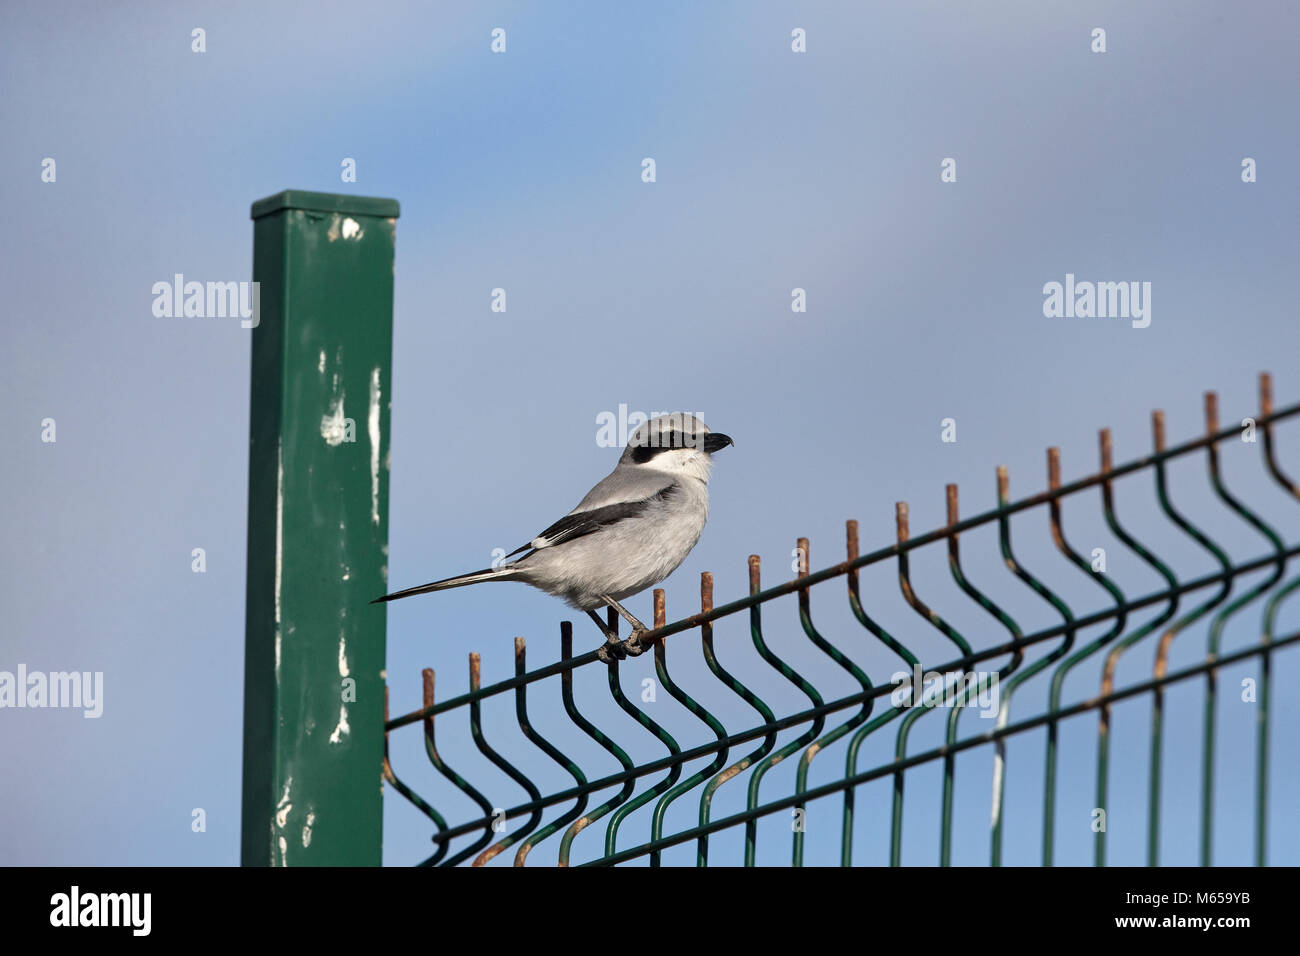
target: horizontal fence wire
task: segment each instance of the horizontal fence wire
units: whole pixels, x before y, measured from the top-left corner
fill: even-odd
[[[1153,454],[1115,467],[1109,430],[1100,432],[1100,471],[1086,478],[1062,485],[1058,450],[1048,449],[1048,491],[1012,502],[1005,469],[998,468],[998,508],[960,520],[956,486],[948,485],[945,527],[912,538],[906,503],[896,505],[897,542],[860,556],[856,521],[846,523],[846,561],[812,573],[807,539],[798,540],[798,578],[763,590],[758,556],[749,556],[749,596],[714,608],[712,574],[702,574],[700,613],[666,624],[663,592],[656,589],[654,628],[634,640],[652,651],[658,683],[711,738],[686,748],[622,691],[618,660],[603,664],[594,651],[574,656],[571,623],[561,622],[561,660],[528,672],[524,639],[515,638],[515,677],[482,687],[478,654],[471,654],[469,692],[436,702],[433,670],[423,671],[423,708],[386,721],[384,778],[432,823],[434,851],[421,865],[482,865],[508,850],[521,867],[544,842],[566,867],[579,832],[604,821],[604,852],[590,864],[608,865],[644,858],[659,866],[662,850],[693,842],[698,865],[710,864],[710,835],[734,828],[744,833],[743,859],[715,862],[755,864],[759,820],[782,811],[802,815],[811,800],[840,797],[840,863],[885,862],[854,860],[853,844],[857,787],[877,779],[891,779],[889,864],[901,864],[906,771],[932,763],[942,768],[939,863],[951,864],[956,755],[987,746],[993,754],[989,861],[1001,864],[1005,821],[1006,739],[1042,727],[1045,731],[1041,863],[1052,865],[1057,822],[1059,727],[1066,718],[1096,712],[1096,807],[1108,807],[1112,704],[1146,695],[1151,702],[1146,863],[1159,864],[1166,687],[1199,678],[1205,682],[1200,772],[1199,862],[1212,863],[1218,670],[1236,662],[1258,661],[1254,797],[1254,862],[1266,864],[1272,654],[1300,642],[1300,633],[1275,634],[1280,607],[1300,586],[1300,576],[1285,579],[1287,562],[1300,552],[1230,491],[1220,473],[1219,446],[1223,441],[1254,442],[1271,482],[1300,504],[1300,488],[1278,464],[1272,424],[1300,414],[1300,404],[1274,410],[1270,376],[1260,376],[1260,413],[1237,428],[1219,429],[1216,395],[1205,395],[1205,436],[1167,449],[1162,412],[1153,413]],[[1213,495],[1270,546],[1261,556],[1235,563],[1218,543],[1183,515],[1172,501],[1167,462],[1204,450]],[[1072,548],[1062,527],[1062,501],[1099,488],[1104,521],[1111,533],[1166,585],[1141,597],[1127,598],[1109,576]],[[1160,514],[1198,550],[1212,557],[1220,570],[1184,581],[1119,521],[1114,505],[1114,480],[1137,473],[1152,474]],[[852,618],[911,671],[940,675],[938,684],[874,680],[813,624],[810,589],[837,576],[845,578]],[[1001,561],[1014,576],[1055,610],[1063,623],[1025,634],[1017,622],[965,576],[959,543],[962,532],[988,525],[996,526]],[[1020,563],[1012,550],[1010,516],[1046,506],[1054,548],[1098,584],[1108,605],[1082,616]],[[955,585],[1007,632],[1007,641],[979,650],[919,597],[909,570],[912,551],[939,542],[946,544],[948,567]],[[923,666],[917,653],[873,619],[862,599],[858,570],[889,560],[896,561],[901,597],[954,651],[947,663]],[[797,666],[773,652],[763,634],[762,605],[794,593],[801,625],[813,651],[842,670],[861,690],[828,702]],[[810,705],[783,716],[720,664],[714,648],[713,622],[746,611],[754,651]],[[706,667],[757,719],[750,727],[734,733],[672,679],[666,664],[667,638],[698,628]],[[393,771],[387,734],[418,722],[432,768],[483,812],[453,825]],[[496,809],[483,793],[446,763],[436,746],[435,717],[466,709],[474,747],[529,797],[513,807]],[[580,711],[574,694],[573,671],[593,664],[607,668],[609,698],[667,750],[667,756],[639,763]],[[531,745],[573,779],[573,785],[544,794],[527,774],[488,743],[481,723],[483,700],[512,693],[518,726]],[[576,731],[598,743],[623,769],[593,779],[528,717],[529,685],[558,676],[564,711]],[[1228,620],[1255,603],[1261,618],[1259,643],[1227,655],[1219,650]],[[937,705],[952,702],[942,745],[908,754],[912,725]],[[1171,672],[1169,656],[1178,635],[1199,622],[1209,625],[1204,661]],[[988,732],[959,736],[961,701],[985,698],[997,691],[997,720]],[[1120,658],[1142,642],[1156,650],[1150,679],[1116,688]],[[1102,666],[1097,694],[1072,704],[1062,701],[1066,676],[1086,660]],[[1011,720],[1012,699],[1018,688],[1041,673],[1049,684],[1045,711]],[[870,736],[896,721],[894,760],[859,768],[859,754]],[[844,773],[831,782],[810,786],[809,771],[816,756],[843,740]],[[797,758],[793,792],[763,802],[760,783],[776,763]],[[746,775],[745,810],[713,819],[712,804],[721,787]],[[648,840],[619,849],[620,827],[631,813],[653,802]],[[689,794],[699,807],[696,825],[665,833],[668,807]],[[805,831],[795,826],[790,861],[803,865]],[[1094,863],[1106,864],[1105,826],[1094,839]],[[1159,612],[1141,625],[1129,626],[1130,613],[1151,607]],[[1056,639],[1044,655],[1026,665],[1025,651]],[[1079,632],[1103,624],[1106,632],[1085,643],[1075,640]],[[973,671],[975,664],[1010,657],[993,673]],[[684,765],[703,758],[710,763],[683,779]],[[1239,589],[1236,579],[1258,572],[1264,579]],[[783,730],[799,734],[778,748]],[[619,620],[611,608],[608,626],[616,631]]]

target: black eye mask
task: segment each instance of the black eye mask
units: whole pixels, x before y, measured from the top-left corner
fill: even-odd
[[[659,433],[655,444],[635,445],[632,458],[635,463],[642,464],[649,461],[662,452],[684,448],[700,448],[702,444],[697,435],[672,431]]]

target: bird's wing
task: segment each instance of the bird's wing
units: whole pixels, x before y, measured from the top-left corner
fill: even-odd
[[[676,481],[672,475],[645,471],[631,473],[617,469],[589,492],[574,510],[546,529],[531,541],[512,552],[507,558],[531,549],[538,550],[573,540],[644,512],[654,503],[666,499],[676,488]]]
[[[572,511],[573,514],[615,504],[641,501],[652,498],[677,481],[672,474],[652,469],[620,465],[593,487]]]

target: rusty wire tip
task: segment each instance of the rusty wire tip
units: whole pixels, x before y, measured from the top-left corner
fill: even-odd
[[[479,688],[481,681],[481,655],[477,652],[469,652],[469,668],[471,689],[476,690]]]
[[[810,548],[809,538],[801,537],[797,539],[796,546],[798,554],[798,573],[800,577],[806,577],[809,573],[810,562],[809,558]]]
[[[1273,412],[1273,401],[1272,378],[1271,373],[1265,371],[1260,373],[1259,380],[1260,407],[1262,416],[1270,416]]]
[[[700,590],[701,604],[701,613],[707,613],[713,611],[713,576],[711,572],[706,571],[701,573],[701,586]]]
[[[759,555],[751,554],[748,558],[748,562],[749,580],[751,592],[755,592],[759,590],[761,559]]]
[[[516,657],[521,657],[523,656],[526,643],[525,638],[521,636],[516,636],[514,639],[514,648]]]
[[[1215,434],[1218,430],[1218,408],[1217,393],[1212,391],[1207,391],[1204,396],[1204,405],[1206,428],[1208,434]]]
[[[853,519],[846,520],[846,547],[847,557],[849,561],[853,561],[857,559],[859,555],[859,528],[857,520]]]
[[[424,707],[428,708],[432,706],[434,702],[435,678],[435,673],[433,669],[429,668],[423,668],[422,673],[423,695]],[[425,719],[432,720],[431,714]]]
[[[998,465],[996,469],[997,491],[1000,500],[1004,502],[1009,496],[1009,474],[1006,465]]]
[[[1054,446],[1047,448],[1048,480],[1049,490],[1057,490],[1060,486],[1060,454],[1059,447]]]
[[[959,514],[958,501],[958,486],[954,483],[950,483],[946,485],[945,492],[947,516],[947,522],[950,526],[957,523]]]
[[[1163,410],[1154,410],[1152,413],[1152,422],[1154,446],[1157,453],[1165,451],[1165,416]]]
[[[659,628],[664,627],[666,623],[665,592],[662,588],[655,588],[653,594],[653,600],[654,628]]]
[[[1104,428],[1099,431],[1099,439],[1101,466],[1102,472],[1109,472],[1112,468],[1112,436],[1109,428]]]
[[[897,538],[900,542],[908,540],[909,534],[909,527],[908,516],[909,512],[907,502],[896,502],[896,520]]]

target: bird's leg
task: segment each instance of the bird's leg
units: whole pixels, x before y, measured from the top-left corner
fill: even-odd
[[[588,614],[605,636],[607,643],[597,651],[599,659],[606,663],[611,663],[616,659],[621,660],[626,658],[627,654],[625,647],[618,637],[616,627],[616,618],[612,627],[607,627],[594,610],[587,610]]]
[[[644,631],[648,630],[645,625],[628,611],[618,602],[611,597],[605,595],[601,595],[601,599],[610,607],[614,609],[617,613],[632,625],[634,631]]]
[[[601,595],[602,600],[619,615],[629,622],[633,629],[632,634],[621,645],[629,656],[638,656],[647,649],[640,644],[640,638],[649,630],[644,624],[628,611],[617,601],[606,595]]]

